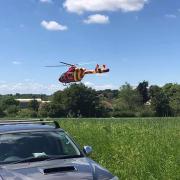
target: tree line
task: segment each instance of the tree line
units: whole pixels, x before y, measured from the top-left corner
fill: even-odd
[[[133,87],[128,82],[123,85],[117,90],[105,89],[107,90],[96,90],[86,86],[82,83],[78,84],[73,84],[63,90],[58,91],[50,96],[44,95],[32,95],[34,94],[24,95],[19,94],[13,95],[0,95],[0,117],[20,117],[24,118],[29,117],[50,117],[54,118],[61,117],[152,117],[156,116],[161,117],[180,116],[180,85],[171,83],[166,84],[162,87],[155,85],[148,86],[150,84],[146,81],[144,81],[139,83],[137,87]],[[16,99],[19,98],[32,98],[32,99],[25,108],[21,107],[19,102]],[[44,100],[49,100],[49,103],[39,103],[35,98],[40,98]]]

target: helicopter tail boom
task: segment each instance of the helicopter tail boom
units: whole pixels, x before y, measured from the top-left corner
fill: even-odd
[[[87,70],[86,69],[85,74],[96,74],[109,72],[109,69],[105,67],[107,66],[103,65],[101,68],[97,63],[95,70]]]

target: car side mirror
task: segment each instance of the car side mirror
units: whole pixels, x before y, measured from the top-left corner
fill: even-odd
[[[91,154],[92,152],[92,147],[90,146],[84,146],[83,148],[83,152],[87,155]]]

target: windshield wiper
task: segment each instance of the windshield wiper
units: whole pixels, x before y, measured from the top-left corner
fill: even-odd
[[[9,164],[16,164],[20,163],[35,162],[48,160],[47,161],[58,159],[68,159],[73,158],[84,157],[81,155],[50,155],[52,156],[44,155],[46,156],[32,157],[31,157],[20,160],[12,162],[7,163],[9,162],[6,163]]]
[[[20,160],[12,162],[9,162],[9,164],[16,164],[20,163],[33,162],[42,161],[46,160],[50,158],[49,156],[40,156],[38,157],[30,157]]]
[[[46,159],[47,161],[51,160],[60,159],[66,159],[75,158],[84,157],[81,155],[55,155],[53,156],[48,156],[50,157]]]

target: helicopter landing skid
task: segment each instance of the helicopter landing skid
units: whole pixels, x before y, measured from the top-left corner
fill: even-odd
[[[73,84],[77,84],[79,82],[72,82],[68,83],[63,83],[63,87],[64,86],[68,87]],[[80,82],[81,84],[81,81]]]
[[[63,83],[63,86],[68,86],[67,83]]]
[[[64,86],[68,87],[72,84],[74,83],[63,83],[63,87]]]

